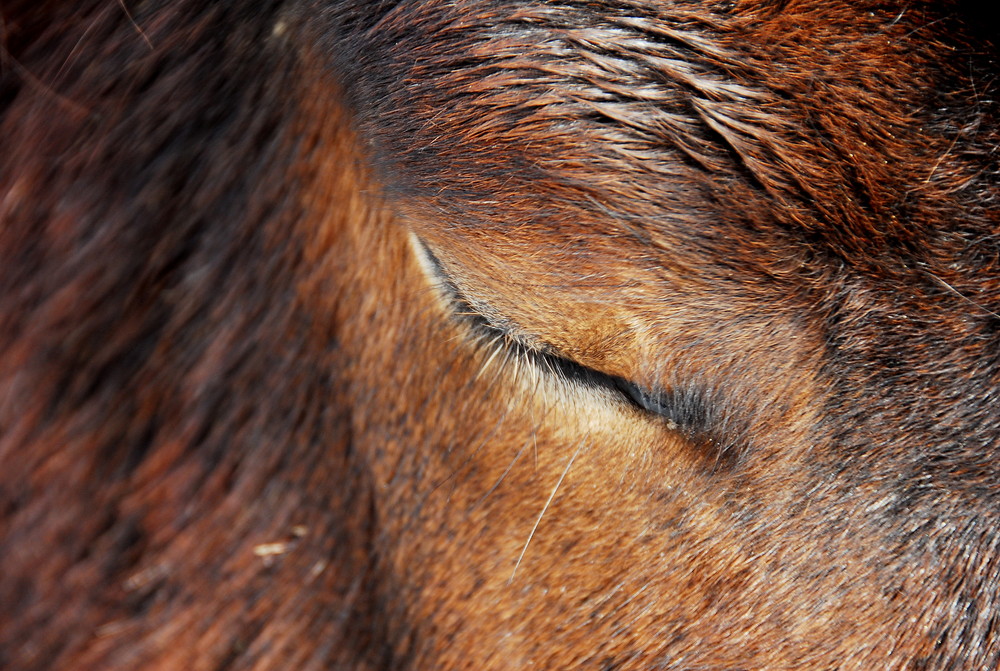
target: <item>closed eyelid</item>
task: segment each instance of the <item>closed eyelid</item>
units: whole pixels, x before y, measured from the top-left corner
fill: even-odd
[[[420,254],[424,255],[423,262],[450,304],[452,314],[470,327],[478,339],[516,349],[521,356],[536,364],[543,373],[558,375],[561,379],[614,392],[617,396],[625,398],[630,404],[644,412],[665,419],[667,428],[676,430],[680,425],[679,418],[675,417],[665,396],[624,377],[603,372],[580,363],[561,353],[558,348],[540,338],[525,334],[508,319],[501,316],[493,309],[483,310],[478,307],[485,302],[470,299],[462,290],[432,250],[420,238],[414,238]]]

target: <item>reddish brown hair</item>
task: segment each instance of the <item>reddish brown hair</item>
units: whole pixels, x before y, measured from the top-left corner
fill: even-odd
[[[372,1],[228,3],[12,1],[0,6],[0,597],[0,667],[15,669],[558,669],[994,668],[1000,664],[997,630],[1000,346],[1000,241],[996,46],[965,3],[724,0],[710,2]]]

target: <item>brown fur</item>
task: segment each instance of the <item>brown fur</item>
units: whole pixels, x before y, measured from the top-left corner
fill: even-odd
[[[372,1],[228,3],[17,0],[0,4],[0,669],[64,669],[980,669],[999,667],[1000,447],[1000,240],[995,50],[971,9],[959,3],[720,0],[713,2]]]

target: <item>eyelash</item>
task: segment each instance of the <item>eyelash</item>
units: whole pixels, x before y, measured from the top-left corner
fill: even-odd
[[[565,381],[611,391],[641,411],[665,419],[670,429],[677,429],[678,423],[661,397],[624,378],[603,373],[561,356],[554,352],[527,345],[509,332],[491,323],[486,317],[475,310],[446,272],[438,258],[422,241],[417,240],[420,250],[432,268],[439,286],[452,303],[452,314],[466,323],[478,340],[492,347],[500,347],[507,350],[507,360],[526,361],[544,373],[555,375]]]
[[[624,378],[600,372],[552,352],[530,347],[506,331],[493,325],[484,316],[474,311],[458,294],[451,297],[458,308],[455,313],[462,316],[478,339],[493,346],[507,348],[510,359],[527,361],[544,372],[555,375],[565,381],[611,391],[640,410],[667,420],[671,428],[676,428],[677,424],[661,398]]]

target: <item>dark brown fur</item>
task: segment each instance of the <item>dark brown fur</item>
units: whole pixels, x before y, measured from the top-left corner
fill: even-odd
[[[229,3],[13,0],[0,8],[0,669],[46,669],[983,669],[1000,667],[1000,412],[1000,178],[995,49],[971,8],[958,3],[725,0],[714,2],[384,1]]]

